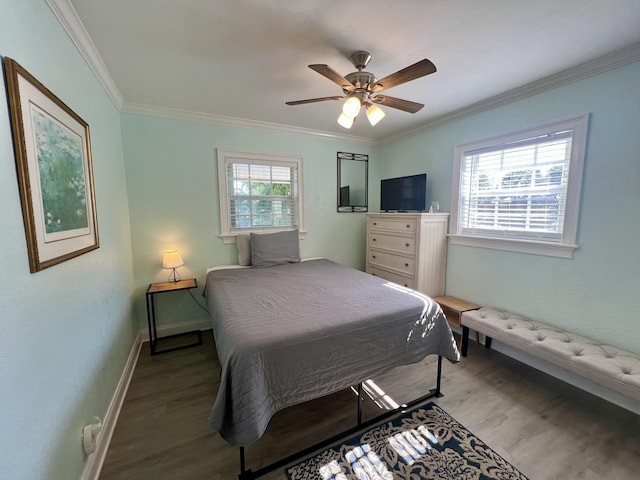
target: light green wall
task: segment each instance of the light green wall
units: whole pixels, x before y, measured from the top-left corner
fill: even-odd
[[[128,206],[120,129],[120,116],[43,0],[0,0],[0,55],[12,57],[90,124],[100,245],[99,249],[32,275],[29,268],[3,77],[0,83],[0,215],[2,222],[0,241],[0,400],[0,478],[15,480],[45,480],[78,479],[84,465],[80,438],[83,425],[90,422],[94,415],[104,416],[122,372],[137,330],[131,318],[133,281]]]
[[[179,248],[187,264],[180,270],[184,277],[195,276],[203,287],[205,266],[235,263],[235,246],[221,244],[219,218],[216,161],[216,148],[304,156],[305,165],[305,210],[309,235],[301,244],[303,256],[325,256],[360,269],[364,267],[365,231],[363,214],[338,214],[335,210],[335,158],[337,150],[370,154],[369,211],[379,209],[379,182],[380,178],[428,172],[429,201],[438,199],[442,211],[450,211],[453,146],[587,112],[591,115],[578,238],[580,246],[572,260],[460,246],[449,246],[447,272],[447,292],[484,305],[494,305],[632,350],[640,350],[640,330],[636,326],[640,303],[640,257],[635,246],[640,230],[639,136],[635,133],[640,123],[640,63],[633,63],[508,105],[434,127],[382,146],[373,147],[279,132],[124,114],[122,121],[131,215],[137,304],[141,329],[145,327],[143,295],[149,281],[165,281],[167,273],[160,268],[163,249]],[[165,303],[161,324],[206,318],[202,311],[186,296]]]
[[[290,133],[141,116],[117,112],[43,0],[0,0],[0,55],[12,56],[90,124],[101,248],[33,275],[29,271],[5,94],[0,96],[0,209],[2,219],[0,301],[0,477],[15,480],[78,478],[84,464],[80,443],[81,428],[95,415],[103,415],[112,397],[138,330],[146,327],[143,293],[149,282],[166,280],[167,272],[160,268],[163,250],[178,247],[186,263],[181,275],[198,277],[202,289],[206,266],[236,262],[235,246],[221,244],[217,187],[216,148],[304,156],[306,237],[301,243],[302,256],[324,256],[358,268],[364,267],[365,231],[364,214],[336,213],[336,151],[370,154],[370,210],[378,210],[380,178],[423,172],[429,173],[430,200],[439,200],[443,211],[450,209],[452,146],[583,112],[592,113],[578,239],[580,248],[572,260],[455,246],[449,248],[446,291],[484,305],[493,304],[640,352],[639,312],[640,258],[636,247],[640,231],[640,63],[636,63],[496,109],[424,131],[380,148]],[[167,303],[161,325],[203,318],[203,313],[188,297]]]
[[[637,248],[640,228],[640,62],[612,70],[499,108],[435,127],[385,146],[375,155],[378,163],[390,167],[374,169],[371,181],[376,195],[377,179],[387,174],[428,172],[431,198],[440,201],[441,211],[450,211],[453,152],[454,146],[582,113],[591,113],[578,234],[579,248],[572,259],[566,259],[460,246],[449,246],[446,292],[483,305],[494,305],[640,353],[640,255]]]
[[[305,225],[308,234],[300,243],[302,257],[323,256],[360,269],[364,269],[365,219],[363,213],[337,213],[337,151],[372,154],[372,146],[283,132],[129,114],[122,114],[122,125],[130,208],[137,304],[141,328],[146,328],[144,293],[150,282],[167,281],[168,271],[161,268],[163,252],[170,247],[178,249],[186,264],[178,270],[183,278],[196,277],[199,284],[196,297],[199,301],[205,278],[205,269],[209,266],[237,263],[236,245],[225,245],[220,237],[220,224],[217,167],[217,148],[223,149],[303,157]],[[188,296],[175,294],[173,299],[157,298],[162,307],[157,309],[159,326],[203,319],[207,316]]]

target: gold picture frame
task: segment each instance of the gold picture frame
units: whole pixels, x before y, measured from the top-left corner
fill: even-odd
[[[4,57],[4,66],[19,188],[29,260],[30,271],[34,273],[99,248],[99,242],[90,144],[89,125],[12,58]]]

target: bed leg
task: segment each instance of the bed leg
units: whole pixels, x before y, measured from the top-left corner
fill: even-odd
[[[357,394],[357,426],[360,426],[362,423],[362,383],[358,383]]]
[[[440,355],[438,356],[437,371],[437,375],[435,395],[438,398],[444,396],[441,392],[441,384],[442,362],[442,356]]]
[[[239,447],[240,452],[240,472],[238,476],[238,480],[251,480],[254,478],[253,474],[250,469],[246,471],[245,454],[245,450],[243,446]]]

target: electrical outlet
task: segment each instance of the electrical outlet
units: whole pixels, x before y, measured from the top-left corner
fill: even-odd
[[[83,428],[82,436],[83,448],[85,455],[87,456],[95,452],[96,448],[98,434],[102,431],[102,423],[100,417],[94,417],[93,423],[85,425]]]

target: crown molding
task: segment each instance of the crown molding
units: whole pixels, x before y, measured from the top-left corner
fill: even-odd
[[[640,42],[583,63],[558,73],[546,77],[462,108],[434,118],[415,127],[380,139],[381,144],[393,142],[405,137],[458,119],[489,110],[515,102],[601,73],[621,67],[628,64],[640,61]]]
[[[520,87],[508,91],[462,108],[431,119],[415,127],[382,138],[372,139],[267,122],[244,119],[213,114],[131,103],[126,103],[105,65],[91,38],[69,0],[45,0],[49,7],[80,53],[117,109],[122,112],[234,126],[263,129],[314,136],[320,138],[345,141],[369,145],[383,145],[445,123],[512,103],[540,93],[590,77],[640,60],[640,43],[637,43]]]
[[[45,0],[47,4],[95,76],[112,102],[119,111],[122,107],[124,101],[123,97],[112,78],[106,67],[91,38],[79,17],[75,9],[69,0]]]
[[[125,102],[121,109],[121,113],[127,113],[157,117],[217,124],[220,125],[278,131],[288,133],[299,134],[326,139],[345,141],[362,144],[371,145],[377,144],[375,140],[370,138],[346,135],[294,126],[239,118],[214,114],[141,104],[131,103]]]
[[[137,114],[226,125],[277,131],[314,136],[320,138],[345,141],[362,144],[373,145],[376,141],[368,138],[334,133],[292,126],[205,113],[139,104],[126,103],[105,65],[96,47],[73,6],[69,0],[45,0],[50,9],[73,43],[113,103],[120,112]]]

